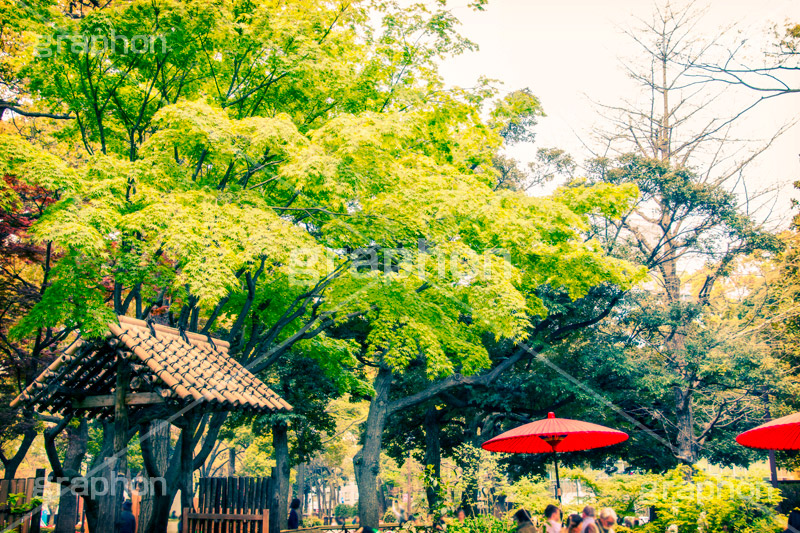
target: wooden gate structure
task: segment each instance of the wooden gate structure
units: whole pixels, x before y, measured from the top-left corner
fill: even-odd
[[[35,478],[28,478],[5,480],[0,480],[0,530],[14,527],[19,521],[20,533],[36,533],[40,532],[41,510],[41,504],[28,511],[23,513],[12,513],[8,495],[22,494],[20,501],[16,502],[16,506],[30,503],[33,498],[42,498],[45,480],[45,469],[37,469]]]
[[[273,494],[273,484],[271,478],[237,477],[212,477],[200,479],[198,487],[198,511],[183,508],[182,533],[269,533],[269,509]]]
[[[115,436],[131,434],[131,421],[183,416],[186,424],[193,417],[216,411],[242,411],[250,413],[288,412],[293,408],[228,353],[230,343],[208,336],[120,315],[117,321],[108,324],[108,335],[101,339],[77,340],[10,403],[12,407],[27,407],[62,416],[62,421],[47,434],[46,445],[50,444],[73,418],[100,418],[114,421]],[[202,514],[229,514],[243,527],[236,531],[268,533],[264,526],[268,521],[268,483],[254,479],[243,486],[229,491],[225,482],[226,500],[200,510],[214,509],[215,513],[185,513],[187,521],[204,528],[221,517],[205,518]],[[109,471],[110,484],[127,473],[127,442],[125,438],[114,439],[114,452]],[[120,521],[122,500],[120,490],[107,505],[113,505],[115,520],[99,523],[97,533],[114,533]],[[181,456],[182,474],[191,475],[192,450]],[[185,531],[220,532],[218,528],[198,529],[187,522]],[[60,462],[55,464],[50,460],[56,478],[64,475]],[[249,495],[242,502],[238,501],[238,493]]]

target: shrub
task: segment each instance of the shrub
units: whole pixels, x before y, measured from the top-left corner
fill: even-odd
[[[304,527],[314,527],[323,525],[323,521],[318,517],[314,515],[303,516],[303,523]]]
[[[342,503],[336,506],[334,510],[334,516],[338,518],[349,518],[354,516],[357,514],[357,510],[355,506],[350,505]]]
[[[490,515],[485,515],[472,518],[467,518],[463,524],[457,521],[450,524],[447,529],[448,533],[516,533],[516,528],[512,522],[499,520]]]
[[[383,522],[389,524],[393,524],[397,522],[397,518],[394,513],[392,509],[387,509],[383,517]]]
[[[725,476],[711,476],[702,471],[682,465],[660,477],[657,483],[642,485],[643,497],[642,503],[654,506],[656,510],[656,519],[646,527],[646,531],[662,533],[670,524],[676,524],[680,533],[707,533],[724,531],[723,526],[727,526],[728,531],[735,531],[739,533],[777,533],[783,529],[778,526],[775,507],[781,499],[780,493],[760,478],[737,479]]]

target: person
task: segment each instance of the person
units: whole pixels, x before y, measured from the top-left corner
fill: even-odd
[[[574,514],[569,515],[567,522],[567,529],[568,533],[579,533],[582,520],[581,516],[576,513],[572,513]]]
[[[132,502],[129,500],[125,500],[122,505],[121,522],[121,527],[119,533],[136,533],[136,526],[137,528],[136,519],[132,512]]]
[[[580,533],[600,533],[599,528],[595,519],[595,509],[591,506],[585,506],[582,512],[582,520],[579,528]]]
[[[524,509],[520,509],[513,515],[517,525],[517,533],[537,533],[537,530],[533,524],[529,513]]]
[[[370,527],[366,526],[364,526],[358,528],[355,533],[375,533],[375,530]]]
[[[601,510],[599,516],[599,521],[601,526],[606,533],[614,533],[617,522],[617,516],[615,512],[612,508],[606,507]]]
[[[290,511],[288,519],[288,529],[298,529],[300,524],[300,519],[298,510],[300,507],[300,501],[298,498],[294,498],[291,502],[290,507]]]
[[[545,533],[560,533],[562,526],[562,517],[561,510],[556,505],[550,504],[545,509],[544,513],[546,521],[545,528]]]
[[[800,532],[800,509],[793,509],[790,513],[788,519],[788,528],[782,533],[795,533]]]
[[[457,512],[457,519],[460,523],[464,523],[466,519],[466,513],[464,509],[463,508],[459,508]]]
[[[678,533],[678,526],[675,524],[669,525],[666,531],[668,533]]]

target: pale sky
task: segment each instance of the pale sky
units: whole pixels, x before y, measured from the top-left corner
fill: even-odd
[[[540,98],[547,116],[538,123],[536,144],[516,147],[511,154],[522,160],[532,160],[537,147],[554,146],[569,150],[579,161],[589,154],[581,141],[591,145],[591,130],[603,122],[593,101],[615,105],[623,98],[636,96],[636,87],[623,70],[622,62],[644,59],[634,43],[623,31],[637,26],[637,18],[650,19],[654,3],[647,1],[625,0],[490,0],[485,12],[476,12],[466,7],[466,0],[447,3],[462,22],[461,33],[478,44],[481,50],[447,60],[441,67],[446,81],[452,85],[471,86],[480,75],[504,81],[503,89],[510,91],[527,86]],[[714,0],[698,5],[705,6],[705,14],[698,26],[700,39],[714,37],[733,26],[752,42],[767,42],[771,26],[791,20],[800,21],[800,3],[795,0]],[[750,187],[778,183],[788,184],[779,198],[779,207],[784,216],[790,211],[789,195],[797,196],[789,185],[800,178],[800,127],[795,127],[780,138],[749,172],[747,178]],[[777,97],[759,105],[740,122],[740,134],[756,139],[769,139],[785,122],[800,118],[800,94]],[[755,99],[754,93],[743,92],[731,97],[733,107]],[[728,29],[725,38],[737,38]]]

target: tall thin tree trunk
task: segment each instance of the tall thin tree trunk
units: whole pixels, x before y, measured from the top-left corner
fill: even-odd
[[[696,452],[694,426],[694,416],[692,404],[692,394],[690,390],[679,386],[675,388],[677,436],[677,457],[686,464],[691,465],[697,461]]]
[[[274,484],[275,489],[273,498],[277,500],[273,502],[271,506],[277,513],[276,519],[270,519],[270,533],[277,533],[288,528],[288,505],[289,477],[290,471],[289,467],[288,428],[286,424],[278,422],[272,426],[273,443],[276,465],[275,471],[276,477]]]
[[[360,525],[378,528],[380,517],[377,480],[380,470],[380,458],[382,434],[388,414],[388,401],[392,378],[392,374],[389,369],[381,367],[374,381],[375,396],[371,401],[364,431],[364,444],[354,458],[354,464],[359,496],[359,509]]]
[[[78,429],[67,425],[66,432],[68,442],[63,463],[63,472],[66,479],[71,479],[80,475],[81,464],[86,454],[88,441],[88,425],[86,419],[81,419]],[[58,512],[54,533],[74,533],[78,518],[78,499],[66,482],[60,489]]]
[[[427,470],[431,466],[435,480],[440,480],[441,474],[440,425],[439,427],[438,412],[436,407],[432,405],[427,409],[424,421],[425,440],[426,446],[424,460],[424,465]],[[426,486],[426,495],[430,512],[433,513],[438,505],[438,492],[433,486]]]
[[[144,485],[137,528],[138,533],[166,533],[166,526],[172,499],[169,495],[164,476],[169,467],[170,449],[170,426],[168,422],[159,420],[149,424],[144,447],[142,451],[144,456],[147,446],[152,452],[152,458],[153,464],[147,463],[151,468],[144,467]]]
[[[103,444],[101,450],[89,470],[95,473],[86,479],[91,489],[88,497],[84,498],[84,505],[89,531],[93,533],[114,533],[115,499],[111,488],[115,482],[111,462],[114,451],[114,425],[106,420],[103,424]],[[94,493],[94,488],[106,488],[104,493]]]
[[[236,471],[236,450],[235,445],[232,444],[228,450],[228,476],[233,477]]]
[[[299,519],[302,521],[305,504],[305,487],[306,467],[306,463],[299,463],[296,468],[296,477],[295,496],[301,501],[300,506],[297,510]]]

